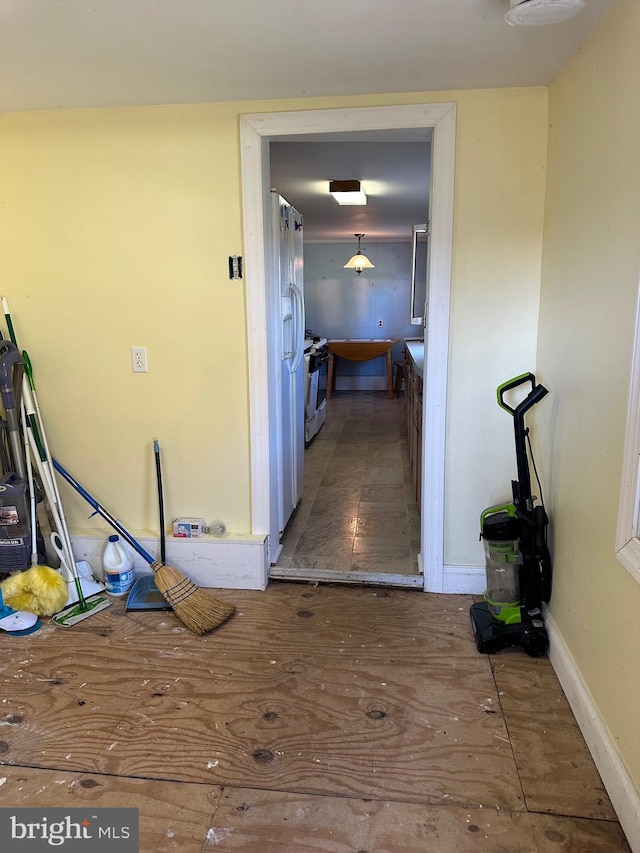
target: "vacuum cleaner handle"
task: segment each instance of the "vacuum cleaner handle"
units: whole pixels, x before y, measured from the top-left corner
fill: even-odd
[[[536,385],[535,375],[529,372],[521,375],[500,385],[497,390],[498,405],[512,415],[522,417],[529,409],[543,398],[549,392],[543,385]],[[531,390],[526,397],[514,409],[505,402],[504,396],[507,391],[514,389],[527,382],[531,382]]]
[[[24,365],[22,357],[15,346],[9,341],[2,341],[0,345],[0,390],[5,408],[18,409],[20,405],[20,401],[16,396],[16,391],[20,391],[22,383],[22,376],[24,372]],[[19,383],[15,377],[17,374],[19,377]],[[17,373],[14,375],[14,369]]]
[[[527,382],[531,382],[532,390],[535,389],[536,382],[534,374],[529,372],[520,375],[500,385],[497,390],[498,405],[509,413],[513,415],[515,410],[504,401],[504,394],[508,391],[513,389]]]
[[[548,390],[543,385],[536,385],[523,401],[518,405],[514,411],[514,418],[522,417],[525,413],[527,411],[548,394]]]

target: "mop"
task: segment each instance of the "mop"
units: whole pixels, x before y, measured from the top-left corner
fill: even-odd
[[[50,464],[50,455],[42,418],[36,396],[30,359],[23,353],[29,389],[25,397],[25,406],[29,419],[35,417],[41,441],[41,447],[36,441],[33,429],[28,430],[29,445],[41,479],[50,508],[56,530],[52,532],[52,543],[61,561],[61,572],[67,583],[68,593],[67,606],[53,616],[52,622],[63,627],[69,627],[110,606],[112,603],[108,597],[99,594],[103,588],[87,575],[86,571],[81,575],[75,561],[70,537],[54,471]],[[87,573],[91,575],[90,565]]]
[[[0,583],[2,598],[0,627],[14,635],[38,629],[37,616],[54,614],[66,601],[66,585],[58,573],[50,567],[38,565],[35,495],[32,469],[26,439],[26,419],[24,415],[24,404],[21,393],[24,379],[24,363],[14,343],[3,339],[0,344],[0,392],[7,419],[9,447],[8,457],[3,464],[4,471],[13,470],[2,480],[3,504],[9,513],[5,520],[3,550],[4,565],[12,573]],[[30,520],[27,522],[27,510],[22,490],[28,484],[30,500]],[[17,621],[24,625],[14,630],[3,627]],[[20,439],[20,423],[19,408],[22,415],[23,444]],[[31,626],[24,626],[25,616],[30,615]],[[23,616],[15,616],[18,611]]]
[[[47,499],[56,537],[54,546],[60,558],[60,573],[66,584],[66,602],[60,601],[64,608],[53,616],[53,622],[64,627],[68,627],[110,606],[112,602],[105,596],[98,595],[104,588],[93,580],[89,563],[76,564],[62,504],[54,472],[50,462],[51,458],[36,393],[31,363],[27,352],[23,351],[21,361],[23,366],[22,383],[22,411],[26,436],[25,445],[25,454],[28,459],[30,449]],[[2,297],[2,305],[13,346],[17,349],[16,337],[6,297]],[[34,576],[32,586],[27,591],[35,594],[44,593],[44,588],[39,585],[40,580],[51,582],[51,577],[42,578]],[[32,543],[32,568],[23,574],[28,574],[36,569],[44,570],[50,567],[33,566],[35,547]],[[20,463],[24,471],[24,464],[20,451]]]
[[[42,616],[52,616],[68,603],[67,584],[61,573],[46,565],[39,564],[38,557],[35,483],[29,448],[26,410],[23,398],[21,406],[23,437],[23,442],[30,499],[31,560],[29,568],[23,571],[14,572],[0,584],[0,590],[7,606],[19,611],[25,611]]]

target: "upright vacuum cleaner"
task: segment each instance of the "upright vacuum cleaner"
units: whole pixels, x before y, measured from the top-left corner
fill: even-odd
[[[25,458],[20,422],[21,393],[24,370],[23,360],[15,345],[9,340],[0,340],[0,395],[7,420],[1,424],[9,442],[2,460],[3,475],[0,479],[0,578],[6,573],[18,570],[26,570],[31,565],[32,537],[28,499],[28,488]]]
[[[551,595],[552,567],[547,542],[548,519],[542,498],[542,492],[531,450],[529,431],[524,422],[524,414],[549,393],[545,387],[537,383],[533,373],[525,373],[499,386],[497,392],[499,406],[513,416],[518,480],[512,481],[512,502],[484,509],[480,519],[480,537],[484,542],[486,566],[486,590],[483,601],[470,606],[470,616],[478,652],[491,654],[507,647],[519,646],[531,657],[540,657],[548,651],[548,637],[542,616],[542,605],[549,602]],[[530,383],[531,387],[526,397],[514,409],[505,402],[505,393]],[[530,457],[540,493],[540,504],[534,505],[537,497],[531,494]]]

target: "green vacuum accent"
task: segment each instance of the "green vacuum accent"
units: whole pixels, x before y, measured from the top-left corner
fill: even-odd
[[[510,503],[503,504],[486,508],[482,513],[480,519],[480,540],[483,536],[483,531],[486,519],[490,516],[502,512],[506,512],[509,517],[513,518],[517,518],[517,510],[515,504]]]
[[[522,615],[519,603],[507,604],[493,601],[485,594],[484,599],[488,605],[493,618],[507,625],[522,623]]]
[[[504,400],[504,394],[508,391],[514,389],[527,382],[530,382],[532,386],[532,390],[535,390],[536,385],[535,380],[535,376],[531,373],[523,373],[497,387],[497,396],[498,406],[513,415],[515,413],[515,409],[509,406]]]

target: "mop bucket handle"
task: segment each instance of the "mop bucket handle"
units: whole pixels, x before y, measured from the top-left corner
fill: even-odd
[[[517,415],[520,417],[547,394],[548,390],[543,385],[536,385],[536,379],[534,374],[529,372],[520,375],[500,385],[497,390],[497,395],[498,405],[503,409],[512,415]],[[526,383],[531,382],[531,389],[526,398],[514,409],[505,402],[504,397],[506,392]]]

